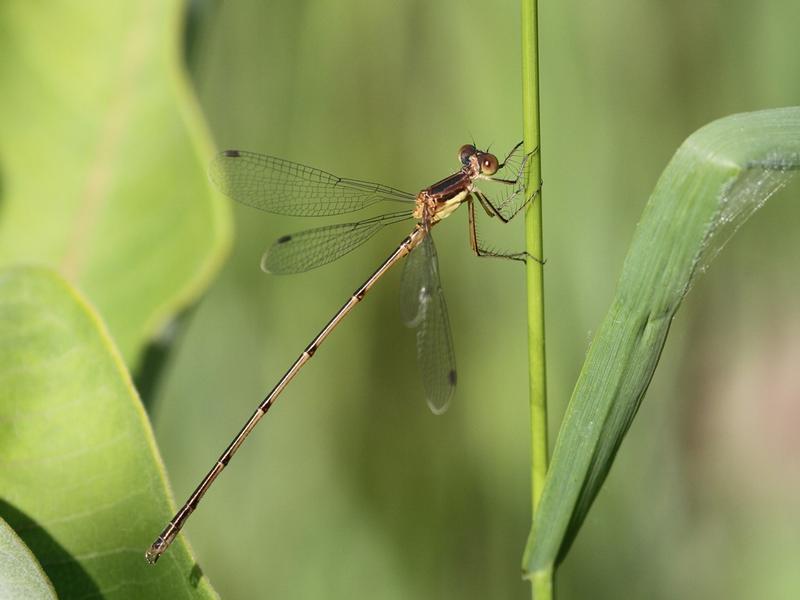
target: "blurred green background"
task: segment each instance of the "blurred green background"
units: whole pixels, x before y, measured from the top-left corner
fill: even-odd
[[[414,358],[414,335],[401,325],[397,303],[400,269],[390,273],[315,356],[214,486],[185,530],[205,574],[224,598],[526,598],[531,594],[520,578],[520,558],[529,528],[529,446],[523,269],[518,264],[473,258],[468,247],[466,213],[460,211],[435,231],[459,367],[458,395],[446,416],[432,417],[425,404]],[[800,592],[798,505],[800,501],[800,281],[796,274],[800,248],[792,237],[800,220],[800,185],[794,182],[751,220],[697,283],[676,320],[647,398],[576,544],[559,572],[559,598],[795,598]],[[197,0],[188,6],[183,47],[188,69],[217,146],[265,152],[341,174],[415,191],[455,170],[457,147],[474,139],[500,153],[521,139],[519,8],[517,1],[279,2]],[[550,417],[555,432],[594,329],[608,307],[633,227],[658,176],[681,141],[705,123],[729,113],[800,104],[799,2],[787,0],[588,2],[540,2],[542,134]],[[315,221],[272,216],[232,204],[236,235],[229,259],[198,305],[182,321],[156,387],[143,389],[176,498],[182,502],[272,385],[336,309],[407,233],[402,227],[379,235],[360,251],[314,273],[270,278],[258,269],[261,253],[277,236],[319,224]],[[522,248],[522,222],[489,231],[499,247]]]
[[[459,390],[451,410],[441,419],[428,414],[415,369],[413,335],[400,324],[396,299],[400,271],[390,273],[294,382],[194,516],[187,531],[204,569],[224,598],[524,598],[530,594],[518,573],[529,520],[529,499],[524,280],[520,265],[471,257],[467,243],[466,214],[458,214],[435,231],[457,351]],[[730,243],[681,309],[647,399],[578,541],[559,574],[560,598],[791,598],[799,592],[800,410],[800,284],[795,271],[800,249],[793,238],[800,213],[797,183],[785,190]],[[541,80],[549,386],[553,427],[557,426],[592,332],[607,308],[633,228],[662,168],[682,140],[701,125],[725,114],[800,103],[799,3],[788,0],[737,2],[540,2]],[[265,152],[414,191],[454,169],[456,149],[472,137],[501,151],[521,138],[519,3],[515,2],[348,2],[194,3],[187,56],[193,80],[218,145]],[[235,205],[236,241],[231,259],[193,317],[156,402],[155,426],[177,497],[183,499],[262,396],[327,318],[405,234],[382,234],[360,252],[313,273],[284,278],[259,273],[259,255],[276,236],[307,227],[305,219],[275,218]],[[521,223],[493,232],[499,246],[522,247]]]

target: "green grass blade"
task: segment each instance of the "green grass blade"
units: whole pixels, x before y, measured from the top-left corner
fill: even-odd
[[[46,268],[12,268],[0,272],[0,505],[0,516],[11,526],[37,558],[60,598],[187,598],[204,599],[217,597],[192,557],[183,538],[179,538],[155,570],[144,562],[144,551],[174,512],[163,468],[148,421],[117,350],[96,313],[65,280]]]
[[[526,251],[534,257],[543,257],[542,215],[541,168],[538,70],[538,25],[536,0],[523,0],[522,5],[522,36],[524,148],[526,153],[533,153],[530,158],[526,178],[525,195],[533,199],[525,209]],[[535,260],[528,260],[526,266],[528,313],[528,336],[530,371],[530,389],[532,452],[532,513],[536,510],[546,476],[548,455],[545,344],[543,265]]]
[[[553,567],[565,555],[610,468],[615,455],[649,385],[674,316],[696,276],[704,270],[735,230],[800,168],[800,106],[735,115],[715,121],[694,133],[682,144],[660,178],[637,227],[610,310],[591,345],[560,430],[544,490],[527,545],[524,564],[528,578]]]
[[[535,518],[545,483],[548,468],[547,401],[544,304],[544,272],[542,263],[528,259],[526,266],[526,276],[528,319],[529,391],[531,446],[531,517]],[[531,157],[526,175],[525,190],[526,197],[533,199],[525,209],[526,251],[532,256],[543,258],[541,170],[539,94],[538,25],[538,0],[521,0],[522,47],[522,85],[524,146],[526,154],[536,151]],[[551,572],[539,574],[532,582],[532,596],[540,600],[546,600],[553,597],[553,592]]]

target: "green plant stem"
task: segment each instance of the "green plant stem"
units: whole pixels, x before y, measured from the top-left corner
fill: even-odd
[[[525,211],[526,251],[533,256],[543,260],[542,223],[541,157],[539,117],[538,52],[538,33],[537,0],[522,0],[521,7],[522,33],[523,130],[525,153],[535,152],[529,160],[526,182],[526,197],[532,198]],[[548,456],[544,309],[543,265],[535,260],[528,260],[526,269],[528,312],[528,332],[532,457],[531,455],[532,520],[536,512],[547,472]],[[532,595],[537,600],[547,600],[553,597],[552,572],[546,572],[532,579]]]

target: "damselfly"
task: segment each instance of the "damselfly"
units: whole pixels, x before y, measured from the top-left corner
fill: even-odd
[[[437,255],[430,229],[465,202],[468,208],[469,238],[472,249],[478,256],[492,256],[524,261],[531,257],[526,253],[502,253],[482,247],[476,228],[475,202],[479,203],[489,216],[508,222],[531,200],[525,196],[523,177],[529,154],[523,155],[520,141],[501,164],[493,153],[479,150],[473,144],[461,146],[458,154],[460,170],[414,195],[380,184],[338,177],[320,170],[274,157],[238,150],[227,150],[217,155],[211,166],[211,178],[224,194],[243,204],[272,213],[295,216],[329,216],[360,210],[382,201],[406,204],[409,209],[384,214],[355,222],[322,227],[280,237],[262,258],[262,270],[278,274],[302,272],[322,265],[341,257],[365,242],[385,226],[413,219],[416,223],[412,231],[380,266],[353,294],[305,349],[262,402],[185,503],[146,552],[147,561],[154,564],[175,538],[208,489],[279,395],[332,331],[383,275],[402,258],[409,255],[401,280],[401,315],[406,325],[416,328],[418,362],[428,403],[434,414],[444,413],[453,395],[457,379],[452,340],[445,301],[440,282]],[[492,181],[503,185],[506,192],[493,200],[475,185],[480,180]]]

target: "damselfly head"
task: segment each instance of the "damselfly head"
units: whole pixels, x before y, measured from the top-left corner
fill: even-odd
[[[481,174],[487,176],[494,175],[498,170],[499,166],[498,159],[493,154],[486,152],[478,152],[477,156],[480,167]]]
[[[463,166],[477,165],[480,174],[486,176],[490,176],[495,174],[499,167],[498,159],[491,153],[478,150],[475,146],[471,144],[463,145],[459,150],[459,159]]]
[[[468,145],[464,145],[460,148],[458,153],[459,161],[465,166],[469,165],[470,158],[478,153],[478,151],[475,146],[471,144],[466,144]]]

